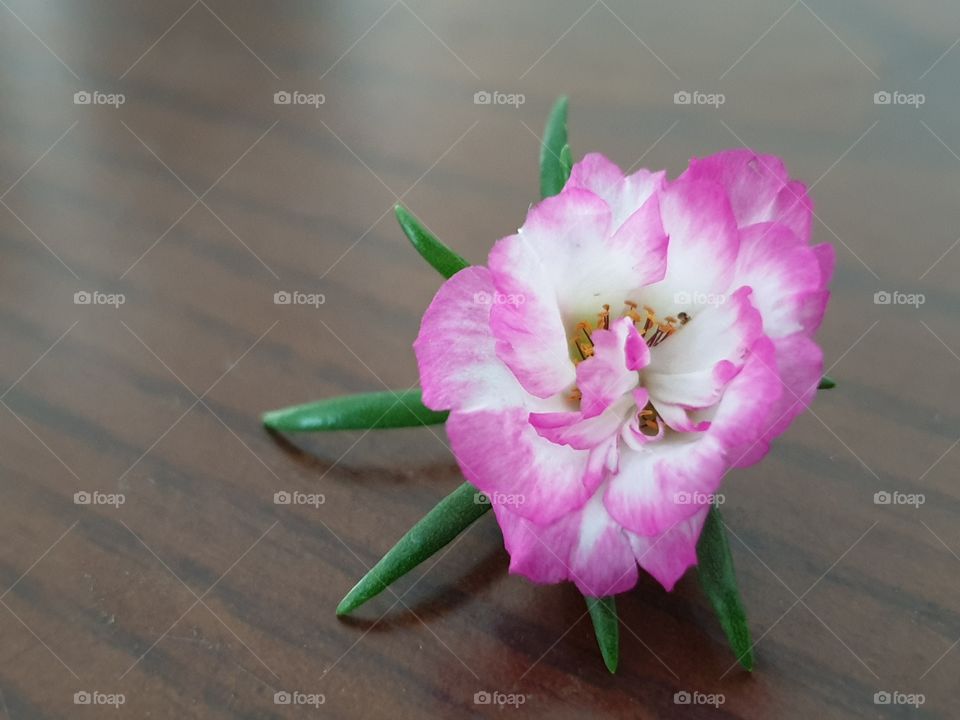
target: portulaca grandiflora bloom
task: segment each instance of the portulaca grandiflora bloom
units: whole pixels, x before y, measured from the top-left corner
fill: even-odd
[[[562,191],[532,207],[521,229],[493,245],[486,267],[463,268],[441,287],[424,316],[415,347],[426,406],[451,412],[445,429],[466,479],[490,496],[514,571],[542,584],[572,580],[585,595],[600,597],[627,591],[638,581],[638,564],[669,590],[696,559],[696,545],[707,513],[727,471],[760,461],[772,442],[811,401],[822,374],[822,354],[813,337],[823,318],[835,258],[829,245],[810,246],[812,204],[802,183],[790,180],[782,160],[743,149],[694,160],[676,180],[645,170],[626,176],[607,158],[593,153],[575,165]]]

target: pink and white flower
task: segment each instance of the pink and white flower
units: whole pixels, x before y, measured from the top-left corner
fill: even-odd
[[[604,596],[627,591],[638,581],[638,563],[668,590],[696,560],[696,546],[711,499],[729,469],[755,463],[812,399],[822,372],[822,352],[812,338],[825,312],[835,255],[829,245],[809,246],[812,206],[803,184],[790,180],[781,159],[734,149],[692,162],[676,181],[646,169],[627,176],[602,155],[590,154],[575,166],[562,192],[532,207],[521,230],[494,245],[486,266],[463,269],[443,285],[425,313],[415,347],[426,406],[451,412],[445,428],[465,478],[491,496],[513,571],[541,584],[572,580],[586,596]]]

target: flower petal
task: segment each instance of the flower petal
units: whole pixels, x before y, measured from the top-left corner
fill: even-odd
[[[665,428],[663,423],[657,423],[657,432],[653,435],[644,434],[640,426],[640,411],[645,408],[649,401],[649,393],[644,387],[637,387],[632,392],[633,404],[636,409],[632,414],[628,422],[621,427],[621,437],[626,445],[633,450],[639,451],[644,449],[646,444],[658,441],[665,435]]]
[[[830,296],[830,292],[827,288],[833,276],[835,265],[835,251],[833,246],[824,243],[811,247],[820,266],[821,274],[820,289],[805,294],[800,300],[799,320],[805,332],[812,335],[820,327]]]
[[[679,293],[724,293],[730,285],[739,245],[737,225],[724,188],[716,182],[680,179],[669,185],[661,195],[660,207],[663,226],[669,238],[667,257],[667,272],[661,288],[675,295]],[[665,309],[660,301],[656,306],[662,313]]]
[[[743,467],[756,463],[768,452],[771,441],[783,433],[797,416],[807,409],[812,401],[823,373],[823,355],[819,345],[805,334],[800,332],[787,337],[773,340],[771,348],[762,355],[766,367],[757,373],[757,381],[766,385],[766,392],[777,392],[774,402],[768,412],[768,417],[764,422],[762,438],[753,443],[738,457],[731,458],[736,466]],[[772,368],[776,369],[777,387],[773,387],[767,376],[773,375]],[[744,388],[743,401],[755,402],[756,398],[747,398],[746,392],[757,392],[752,389],[748,391]]]
[[[617,165],[599,153],[589,153],[573,166],[566,188],[577,188],[588,190],[604,199],[612,211],[613,228],[619,227],[636,209],[640,207],[656,192],[662,189],[665,183],[665,171],[653,172],[643,169],[626,177]]]
[[[704,158],[692,158],[689,167],[680,178],[712,181],[720,184],[729,196],[738,227],[743,228],[756,223],[773,221],[786,225],[805,243],[809,237],[813,208],[804,184],[796,181],[791,181],[783,161],[775,156],[757,154],[747,148],[724,151]]]
[[[513,508],[494,502],[493,506],[503,537],[505,548],[510,556],[509,573],[524,576],[535,583],[550,584],[561,582],[569,578],[569,569],[567,561],[575,536],[574,521],[578,514],[568,515],[547,526],[536,525],[515,512]]]
[[[710,433],[720,441],[726,449],[729,462],[732,466],[743,466],[755,462],[767,454],[769,447],[768,437],[776,417],[776,409],[781,401],[785,390],[777,368],[774,341],[761,336],[751,349],[750,357],[738,375],[730,382],[712,419]]]
[[[815,328],[819,325],[825,306],[825,288],[830,276],[825,277],[824,266],[829,262],[828,251],[817,250],[798,242],[793,232],[783,225],[763,223],[754,225],[741,231],[741,241],[733,286],[749,286],[754,290],[750,300],[761,313],[765,335],[772,337],[781,337],[809,327]]]
[[[498,242],[490,253],[489,262],[495,288],[505,302],[494,302],[490,317],[499,357],[512,369],[525,390],[539,397],[549,397],[572,385],[575,370],[569,355],[567,335],[580,319],[595,317],[604,303],[618,306],[635,290],[664,277],[666,240],[659,218],[658,198],[653,196],[612,233],[610,208],[598,195],[578,188],[570,188],[532,208],[521,231]]]
[[[627,449],[621,450],[618,473],[611,478],[604,500],[610,514],[630,531],[646,536],[664,532],[673,524],[690,516],[706,501],[706,496],[715,492],[728,469],[740,461],[762,457],[769,447],[767,438],[772,422],[771,415],[783,389],[776,367],[773,342],[761,335],[753,342],[743,367],[727,384],[707,428],[693,438],[690,433],[669,436],[638,451]]]
[[[649,349],[630,318],[624,317],[613,322],[609,330],[599,329],[590,333],[595,354],[578,364],[576,369],[577,387],[581,393],[581,411],[586,418],[597,416],[618,399],[638,385],[639,379],[637,372],[649,363],[650,357]]]
[[[709,510],[709,506],[705,506],[689,517],[679,522],[662,534],[649,537],[628,533],[628,538],[638,564],[650,573],[669,593],[688,568],[697,564],[696,546]]]
[[[634,408],[631,396],[626,396],[599,415],[587,418],[580,412],[535,412],[530,414],[529,421],[540,436],[560,445],[566,445],[575,449],[590,451],[582,480],[588,491],[592,493],[608,474],[617,470],[619,459],[618,433],[624,423],[628,409]]]
[[[637,582],[638,574],[635,557],[625,532],[610,516],[602,502],[602,492],[597,492],[581,511],[576,540],[571,547],[570,564],[571,576],[582,594],[593,597],[603,597],[624,592],[632,588]]]
[[[643,451],[621,450],[619,470],[611,479],[603,502],[613,518],[627,529],[640,535],[650,536],[659,534],[695,513],[706,500],[706,496],[714,492],[727,468],[725,449],[717,437],[713,435],[712,428],[692,439],[675,435],[649,445]],[[691,502],[691,498],[702,500],[702,502]]]
[[[481,411],[468,413],[452,412],[446,423],[446,430],[454,455],[466,478],[481,490],[488,493],[506,493],[523,497],[514,510],[519,514],[540,524],[549,523],[581,507],[589,495],[583,481],[590,453],[554,443],[540,436],[528,420],[529,410],[521,407],[498,411]]]
[[[624,420],[625,408],[621,403],[599,415],[588,418],[580,412],[535,412],[530,414],[529,421],[539,435],[557,444],[570,446],[576,449],[587,450],[594,448],[615,434]]]
[[[696,419],[690,409],[684,406],[658,401],[655,406],[658,413],[666,425],[677,432],[701,432],[706,430],[711,426],[711,421],[702,419]]]
[[[545,398],[560,392],[572,384],[575,378],[575,369],[568,352],[567,336],[556,295],[555,278],[544,266],[534,248],[520,234],[500,240],[490,253],[489,263],[497,292],[506,298],[524,301],[492,305],[490,316],[490,329],[496,339],[496,354],[508,366],[525,390],[538,397]]]
[[[716,382],[726,383],[735,370],[742,366],[751,346],[762,331],[762,318],[751,302],[751,288],[741,287],[720,304],[711,306],[694,316],[667,339],[651,349],[650,363],[642,372],[643,385],[648,388],[655,404],[657,399],[673,403],[704,407],[693,402],[684,402],[683,395],[713,397]],[[670,375],[680,375],[691,384],[689,389],[670,379]]]
[[[652,371],[644,375],[644,383],[653,398],[654,405],[659,410],[662,405],[669,404],[691,408],[709,408],[718,402],[726,385],[739,370],[740,366],[726,359],[721,359],[712,366],[698,370],[674,373]]]
[[[636,584],[638,573],[633,551],[625,533],[610,517],[600,500],[602,493],[598,492],[582,509],[549,525],[543,526],[530,522],[509,508],[493,504],[503,534],[505,547],[510,555],[510,573],[523,575],[534,582],[549,584],[571,579],[585,596],[600,597],[625,592]]]
[[[828,285],[834,274],[836,261],[835,250],[832,245],[825,243],[812,246],[821,268],[821,283],[824,287]]]
[[[489,328],[490,299],[494,291],[489,271],[481,267],[470,267],[459,272],[442,285],[424,315],[414,348],[419,368],[424,404],[434,410],[470,410],[500,408],[521,404],[524,393],[509,370],[496,355],[494,339]]]

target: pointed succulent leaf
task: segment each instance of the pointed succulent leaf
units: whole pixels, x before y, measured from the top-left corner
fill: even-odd
[[[282,432],[300,432],[407,427],[444,423],[449,413],[433,411],[423,405],[419,388],[405,391],[387,391],[334,397],[316,402],[269,411],[263,414],[262,421],[267,428]]]
[[[612,673],[616,672],[619,659],[619,625],[614,596],[599,598],[585,596],[586,601],[593,624],[598,644],[606,667]]]
[[[429,232],[417,218],[399,203],[395,208],[395,214],[402,229],[414,247],[426,261],[446,278],[450,278],[459,271],[469,266],[468,262],[441,242],[436,236]]]
[[[490,509],[489,501],[471,483],[464,483],[436,506],[397,542],[371,570],[350,590],[337,607],[336,613],[340,616],[348,614],[384,590],[391,584],[444,547],[472,523]]]
[[[753,659],[751,637],[737,583],[724,523],[716,506],[713,506],[708,514],[697,546],[698,572],[701,584],[717,615],[723,630],[740,664],[749,671],[753,669]]]
[[[567,138],[567,122],[568,100],[567,96],[561,96],[554,105],[548,117],[540,150],[540,178],[541,196],[545,198],[558,194],[563,188],[569,176],[572,161],[568,166],[564,159],[564,150],[566,146],[566,157],[570,157]]]

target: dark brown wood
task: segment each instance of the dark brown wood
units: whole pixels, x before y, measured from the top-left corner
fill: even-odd
[[[0,341],[0,638],[0,718],[31,718],[501,717],[496,708],[473,703],[478,691],[523,694],[522,714],[538,717],[830,718],[957,717],[960,625],[960,468],[958,236],[960,9],[947,3],[921,8],[817,3],[439,2],[43,2],[8,0],[0,8]],[[757,650],[753,676],[738,670],[692,573],[669,596],[648,578],[617,603],[623,623],[620,672],[611,677],[601,661],[582,599],[572,586],[537,587],[512,575],[493,516],[486,516],[445,554],[345,621],[334,617],[337,601],[404,531],[461,481],[441,428],[274,438],[258,426],[262,410],[345,392],[411,387],[418,379],[410,345],[439,278],[408,246],[389,211],[398,196],[449,245],[479,263],[494,240],[516,229],[537,192],[538,137],[550,104],[562,92],[570,94],[573,155],[598,149],[620,162],[680,172],[688,157],[746,143],[785,157],[794,175],[815,184],[816,239],[836,244],[839,261],[832,305],[820,337],[839,388],[822,394],[761,465],[728,477],[725,513]],[[125,694],[120,710],[74,705],[77,691]],[[878,690],[925,694],[920,710],[874,704]],[[319,308],[274,305],[273,294],[281,290],[323,293]],[[321,709],[275,705],[275,691],[324,694]],[[280,489],[325,494],[319,508],[273,504]],[[75,105],[72,95],[81,90],[125,94],[123,106]],[[723,92],[722,107],[674,105],[674,92]],[[878,490],[925,494],[920,508],[873,504]],[[919,107],[874,104],[877,90],[926,94]],[[874,304],[880,290],[924,294],[920,308]],[[724,694],[720,709],[673,703],[680,691]],[[481,90],[525,94],[520,107],[473,104]],[[274,92],[324,93],[321,106],[275,105]],[[73,304],[78,291],[124,294],[121,307]],[[80,491],[124,494],[122,507],[74,504]]]

